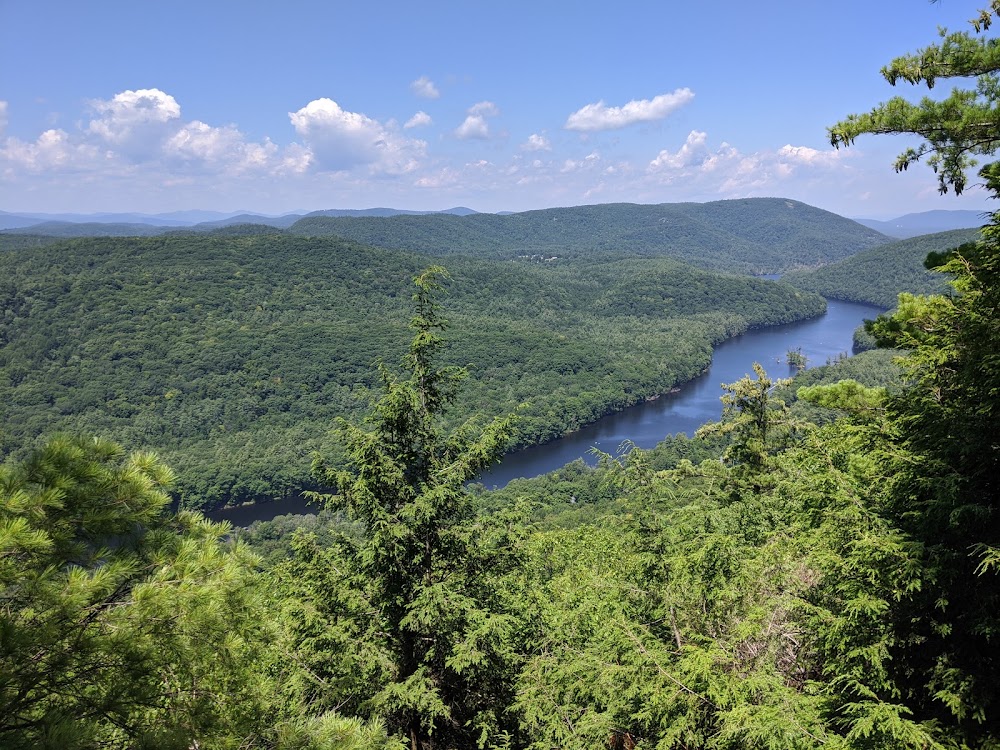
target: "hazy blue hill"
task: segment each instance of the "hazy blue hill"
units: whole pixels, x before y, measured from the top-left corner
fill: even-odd
[[[40,223],[41,219],[31,216],[20,214],[0,211],[0,230],[16,229],[33,226]]]
[[[288,232],[310,236],[336,236],[373,245],[433,254],[463,254],[505,258],[535,254],[565,257],[592,256],[596,254],[668,256],[710,269],[754,274],[781,272],[791,268],[832,262],[886,241],[886,236],[842,217],[798,202],[782,199],[746,199],[699,204],[695,203],[647,205],[631,204],[608,204],[549,209],[511,214],[435,215],[400,215],[388,217],[352,217],[308,216],[292,225]]]
[[[895,307],[897,295],[901,292],[924,294],[947,292],[949,288],[943,275],[926,270],[923,264],[929,252],[946,250],[976,239],[979,229],[959,229],[946,232],[926,235],[884,245],[862,252],[836,263],[808,272],[790,272],[781,279],[800,288],[831,298],[870,303],[888,308]]]
[[[441,214],[463,216],[473,215],[479,213],[467,207],[456,207],[439,211],[406,210],[383,207],[376,207],[367,209],[326,209],[309,212],[304,217],[326,216],[331,217],[376,217],[436,215]]]
[[[30,212],[12,213],[0,212],[0,229],[17,228],[48,222],[63,222],[77,224],[146,224],[165,227],[182,227],[195,222],[183,219],[184,212],[176,212],[169,214],[111,213],[91,213],[87,214],[67,213],[38,213]],[[203,214],[208,218],[222,218],[226,215],[215,212],[187,212],[193,214]]]
[[[211,231],[228,226],[249,224],[269,226],[281,229],[287,228],[303,217],[303,214],[293,214],[276,217],[270,217],[258,214],[242,213],[220,220],[200,222],[189,227],[193,231]]]
[[[66,222],[62,221],[47,221],[26,227],[4,230],[9,234],[30,234],[64,238],[89,237],[131,237],[159,235],[177,228],[173,226],[157,226],[149,224],[133,223]]]
[[[907,214],[896,218],[884,221],[865,219],[857,219],[858,222],[892,237],[907,238],[965,228],[979,228],[987,222],[983,211],[968,210],[934,210],[923,212]]]

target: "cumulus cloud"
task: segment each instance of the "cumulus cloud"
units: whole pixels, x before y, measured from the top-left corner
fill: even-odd
[[[164,144],[165,156],[188,162],[200,163],[204,167],[220,167],[227,170],[240,171],[248,169],[265,169],[271,164],[278,150],[276,146],[268,140],[261,144],[246,142],[242,133],[233,126],[213,127],[196,120],[185,125],[175,132]]]
[[[457,185],[460,179],[460,174],[455,170],[451,168],[443,168],[435,173],[427,175],[416,180],[414,184],[418,187],[432,189],[448,188]]]
[[[408,139],[368,116],[342,109],[337,102],[327,98],[321,98],[288,115],[294,128],[303,139],[311,155],[311,164],[323,171],[343,171],[366,164],[376,171],[393,174],[399,174],[411,171],[417,167],[426,147],[425,141]]]
[[[692,166],[704,163],[710,157],[706,145],[707,133],[700,131],[691,131],[682,147],[675,152],[667,150],[661,150],[657,156],[650,162],[649,167],[652,172],[666,169],[675,169]]]
[[[7,109],[8,111],[8,102],[0,99],[0,137],[3,137],[6,131],[8,120]]]
[[[467,117],[455,131],[456,138],[465,139],[486,139],[490,137],[489,126],[486,118],[499,116],[500,110],[493,102],[484,101],[475,104],[467,110]]]
[[[249,170],[277,170],[285,160],[277,146],[267,139],[260,143],[249,142],[236,126],[215,127],[198,120],[184,122],[177,99],[157,88],[123,91],[106,100],[94,100],[88,103],[92,114],[75,132],[53,129],[45,131],[33,142],[9,137],[2,140],[0,159],[8,168],[27,173],[87,173],[93,178],[101,176],[137,176],[139,168],[146,170],[164,185],[174,184],[196,174],[239,174]]]
[[[157,153],[163,141],[171,135],[180,121],[181,109],[174,97],[156,88],[150,89],[127,90],[115,95],[111,100],[95,100],[89,103],[98,116],[89,122],[88,133],[102,140],[117,152],[136,160],[147,159]]]
[[[819,150],[803,146],[794,146],[787,144],[777,151],[778,158],[789,164],[816,167],[828,167],[840,163],[847,151],[835,149]]]
[[[659,95],[649,100],[633,100],[620,107],[609,107],[602,101],[585,106],[570,115],[565,124],[566,129],[586,132],[618,129],[637,123],[654,121],[664,119],[677,109],[694,99],[694,94],[689,88],[680,88],[671,93]]]
[[[525,151],[536,151],[551,150],[551,146],[550,142],[545,136],[538,134],[531,134],[526,142],[521,145],[521,149]]]
[[[97,165],[100,159],[99,150],[91,145],[74,142],[65,131],[58,129],[45,130],[34,142],[27,142],[11,137],[6,139],[0,149],[0,160],[23,170],[31,172],[40,172],[52,170],[77,171]]]
[[[595,151],[589,154],[581,160],[566,159],[560,171],[562,173],[567,173],[587,169],[592,169],[600,162],[601,158],[600,154]]]
[[[410,87],[411,91],[418,97],[429,99],[436,99],[440,97],[440,92],[433,82],[426,76],[423,76],[411,82]]]
[[[418,127],[428,126],[432,124],[432,118],[426,113],[422,111],[418,111],[404,124],[404,128],[408,129]]]

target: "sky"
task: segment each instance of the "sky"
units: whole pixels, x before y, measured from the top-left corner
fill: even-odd
[[[939,196],[934,174],[923,165],[896,175],[893,157],[915,141],[903,136],[862,137],[851,148],[834,150],[826,128],[897,94],[918,100],[926,89],[885,83],[878,70],[893,58],[935,42],[938,28],[963,29],[984,0],[905,0],[650,2],[467,2],[187,0],[160,2],[0,0],[0,212],[164,212],[197,209],[275,214],[337,208],[387,207],[434,211],[462,205],[481,211],[510,211],[609,202],[666,203],[752,197],[787,197],[854,218],[886,218],[933,209],[992,209],[984,191],[974,187],[961,196]]]

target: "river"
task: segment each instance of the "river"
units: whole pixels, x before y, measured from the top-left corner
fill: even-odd
[[[752,331],[724,342],[715,349],[711,365],[705,373],[680,387],[678,391],[613,414],[555,441],[508,454],[497,467],[484,473],[479,479],[487,488],[502,487],[515,478],[539,476],[580,458],[591,464],[596,463],[591,448],[613,454],[623,442],[630,441],[641,448],[651,448],[666,436],[678,433],[690,435],[705,422],[717,420],[721,417],[721,384],[733,382],[751,373],[753,361],[761,363],[772,378],[788,377],[795,372],[785,361],[788,350],[800,349],[807,359],[808,366],[822,365],[842,354],[850,354],[853,346],[853,332],[862,321],[877,316],[882,310],[871,305],[829,300],[826,315],[804,321]],[[244,526],[256,520],[267,520],[279,514],[314,512],[303,499],[290,500],[226,509],[208,514],[214,520],[226,520],[237,526]]]

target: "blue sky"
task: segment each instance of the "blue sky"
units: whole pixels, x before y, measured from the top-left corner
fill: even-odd
[[[938,208],[987,209],[985,194],[975,189],[958,198],[938,196],[933,173],[922,167],[897,176],[890,163],[910,142],[900,137],[863,138],[850,150],[831,150],[825,128],[850,113],[865,110],[896,93],[919,98],[925,90],[887,85],[877,71],[893,57],[935,42],[937,27],[964,28],[979,6],[965,1],[878,0],[673,3],[505,2],[269,2],[212,0],[61,2],[0,0],[0,210],[58,212],[211,210],[264,212],[387,206],[410,209],[441,209],[461,205],[488,212],[622,201],[656,203],[762,196],[785,196],[849,216],[880,218]]]

